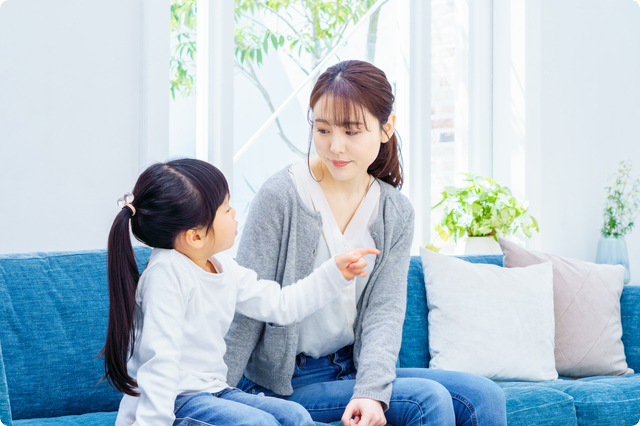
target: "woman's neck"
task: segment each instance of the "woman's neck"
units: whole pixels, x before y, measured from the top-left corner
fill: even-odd
[[[311,169],[316,177],[328,203],[332,213],[341,233],[344,233],[369,188],[370,176],[367,172],[351,179],[342,181],[336,180],[324,166],[320,160],[315,159],[310,162]]]
[[[333,177],[330,172],[318,158],[314,158],[309,163],[312,171],[316,179],[319,183],[326,197],[329,198],[330,194],[339,198],[352,198],[354,196],[360,200],[364,195],[369,187],[370,179],[370,175],[366,172],[358,175],[348,180],[338,180]]]

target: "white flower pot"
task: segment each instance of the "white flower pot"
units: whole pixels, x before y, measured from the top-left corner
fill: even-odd
[[[468,237],[465,243],[464,254],[467,255],[475,255],[498,254],[502,254],[502,252],[499,244],[492,235],[487,237]]]

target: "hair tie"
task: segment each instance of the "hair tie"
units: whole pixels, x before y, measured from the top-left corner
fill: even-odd
[[[123,197],[118,199],[117,204],[118,206],[122,208],[127,207],[131,210],[133,217],[136,213],[136,210],[134,206],[130,203],[132,203],[134,199],[134,195],[132,193],[126,192]]]

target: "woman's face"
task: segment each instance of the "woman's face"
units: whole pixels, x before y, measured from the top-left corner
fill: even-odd
[[[335,123],[333,118],[331,101],[327,101],[327,97],[323,95],[313,108],[313,140],[319,159],[337,181],[347,181],[360,178],[367,174],[367,170],[377,157],[380,149],[381,144],[388,141],[387,134],[392,135],[395,116],[390,116],[389,122],[385,124],[386,133],[381,130],[379,120],[364,108],[362,117],[354,117],[353,121],[345,123]]]

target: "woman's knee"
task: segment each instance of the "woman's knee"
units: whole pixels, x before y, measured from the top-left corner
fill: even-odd
[[[506,402],[503,390],[494,382],[486,378],[473,375],[469,375],[466,385],[466,391],[460,392],[451,391],[454,402],[454,407],[458,424],[463,426],[470,425],[476,425],[480,426],[491,425],[499,426],[506,425]]]
[[[449,425],[455,425],[455,415],[451,395],[445,387],[434,381],[417,378],[409,379],[396,379],[390,404],[390,408],[386,415],[389,423],[400,425],[424,425],[428,424]]]
[[[475,398],[471,402],[473,406],[473,411],[476,422],[473,424],[482,425],[506,425],[506,401],[504,391],[494,382],[481,376],[478,380],[478,386],[479,392],[475,393]]]
[[[485,386],[483,386],[483,393],[484,399],[483,403],[492,406],[506,406],[506,401],[503,389],[493,381],[482,377],[485,382]]]

